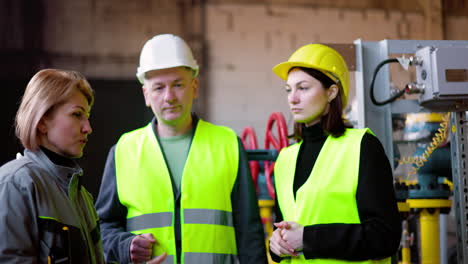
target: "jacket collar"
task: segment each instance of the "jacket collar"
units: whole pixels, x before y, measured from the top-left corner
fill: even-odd
[[[34,161],[41,167],[50,175],[56,178],[62,186],[66,189],[68,188],[70,181],[74,175],[81,177],[83,173],[83,171],[75,161],[75,167],[67,167],[54,164],[47,156],[42,150],[33,151],[31,150],[25,149],[24,156]]]

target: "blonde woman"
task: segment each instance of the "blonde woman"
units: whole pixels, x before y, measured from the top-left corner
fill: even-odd
[[[84,173],[74,160],[83,156],[83,150],[92,131],[89,118],[94,99],[93,91],[84,76],[77,72],[53,69],[44,69],[35,74],[27,86],[16,116],[16,133],[25,149],[24,156],[7,163],[0,168],[0,232],[3,238],[0,243],[0,263],[104,263],[97,216],[91,195],[79,182]]]

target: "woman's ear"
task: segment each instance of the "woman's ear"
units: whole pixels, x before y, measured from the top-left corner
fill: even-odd
[[[335,84],[334,84],[330,86],[328,90],[327,88],[328,101],[329,103],[334,99],[335,99],[338,94],[339,90],[339,87]]]
[[[45,123],[44,116],[39,122],[37,126],[37,130],[38,129],[40,133],[45,134],[47,133],[47,125]]]

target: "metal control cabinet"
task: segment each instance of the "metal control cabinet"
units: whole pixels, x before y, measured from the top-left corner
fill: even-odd
[[[454,46],[445,46],[441,47],[427,46],[415,52],[418,62],[416,66],[416,73],[417,83],[424,89],[424,93],[420,96],[419,101],[421,105],[434,111],[468,111],[468,46],[452,47]]]

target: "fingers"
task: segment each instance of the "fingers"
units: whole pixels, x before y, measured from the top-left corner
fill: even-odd
[[[285,241],[289,241],[289,239],[293,233],[295,233],[297,230],[295,228],[292,228],[288,229],[278,229],[280,230],[280,234],[281,236]]]
[[[153,245],[156,241],[153,236],[152,234],[142,234],[134,237],[131,242],[130,249],[130,255],[132,262],[139,263],[147,261],[151,258],[152,254],[152,247]]]
[[[272,234],[269,241],[270,243],[270,250],[275,254],[278,256],[282,256],[281,249],[278,243],[279,230],[275,230]]]
[[[144,233],[146,234],[141,234],[140,236],[152,242],[153,243],[157,242],[156,241],[156,240],[153,235],[154,234],[148,233]]]
[[[280,235],[281,229],[276,229],[273,233],[270,239],[270,250],[278,256],[291,255],[295,255],[295,251],[294,250]]]
[[[304,230],[303,226],[297,223],[293,222],[290,223],[291,228],[289,229],[278,229],[283,240],[289,244],[287,245],[289,245],[296,250],[304,248],[303,247],[303,230]]]
[[[288,246],[294,249],[297,245],[296,240],[298,239],[295,237],[295,233],[288,230],[282,229],[280,232],[280,234],[284,242],[288,244]]]
[[[286,229],[290,229],[291,227],[290,223],[285,221],[283,221],[279,223],[274,223],[274,226],[278,228]]]
[[[165,253],[159,256],[154,258],[147,262],[147,264],[159,264],[163,262],[167,256],[167,253]]]

